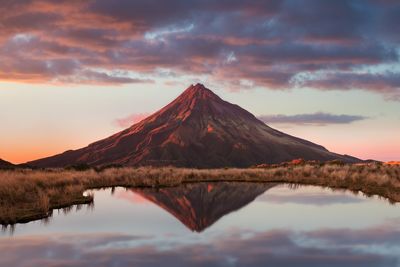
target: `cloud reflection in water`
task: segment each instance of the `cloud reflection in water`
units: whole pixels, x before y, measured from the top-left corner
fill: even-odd
[[[225,266],[347,266],[377,267],[382,266],[392,267],[399,265],[400,239],[400,232],[399,221],[394,220],[379,226],[357,230],[343,229],[323,229],[312,231],[300,231],[272,230],[263,232],[247,231],[227,231],[206,241],[190,244],[167,240],[168,244],[167,248],[151,237],[116,234],[100,234],[28,236],[15,238],[4,238],[0,240],[0,266],[30,267],[69,266],[81,267],[96,266]]]

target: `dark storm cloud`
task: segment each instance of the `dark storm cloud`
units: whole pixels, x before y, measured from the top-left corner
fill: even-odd
[[[395,25],[399,24],[400,2],[384,0],[353,0],[321,1],[317,0],[227,1],[174,0],[170,1],[144,0],[133,1],[125,0],[108,1],[104,0],[77,1],[29,0],[3,1],[0,10],[0,75],[1,79],[45,82],[52,81],[77,82],[81,80],[103,83],[105,79],[101,73],[109,73],[117,70],[144,77],[132,81],[149,80],[143,76],[156,79],[159,68],[167,69],[176,75],[171,77],[170,83],[186,75],[209,75],[213,81],[234,89],[240,88],[243,80],[249,85],[245,88],[262,87],[279,90],[306,87],[324,90],[341,89],[359,89],[382,94],[388,99],[399,100],[399,86],[384,74],[368,71],[386,65],[399,66],[399,35]],[[52,67],[61,59],[68,59],[65,69],[70,71],[53,71]],[[110,77],[114,83],[130,83],[128,78]],[[369,81],[380,79],[379,86],[373,87]],[[304,75],[312,76],[314,79],[300,80]],[[27,71],[25,65],[32,65],[33,71]],[[79,80],[75,76],[90,74]],[[329,72],[330,77],[323,79],[325,72]],[[97,71],[99,75],[89,75]],[[398,75],[398,69],[392,74]]]
[[[339,115],[320,112],[308,114],[284,115],[280,114],[272,115],[262,115],[257,117],[265,123],[273,123],[296,124],[309,124],[315,125],[338,124],[348,124],[353,122],[367,119],[367,117],[358,115],[347,115],[343,114]]]

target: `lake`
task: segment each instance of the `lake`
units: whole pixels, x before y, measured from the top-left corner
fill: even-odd
[[[156,189],[146,188],[134,189],[116,188],[84,192],[94,194],[94,205],[78,206],[52,212],[53,216],[47,220],[36,221],[2,229],[0,241],[0,267],[71,266],[79,267],[96,266],[212,266],[357,266],[391,267],[400,266],[400,206],[375,197],[371,198],[345,191],[334,191],[326,188],[280,184],[218,182],[189,184],[178,187]]]

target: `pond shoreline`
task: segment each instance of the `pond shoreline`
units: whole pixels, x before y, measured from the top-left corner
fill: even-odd
[[[49,217],[53,210],[81,204],[91,204],[93,200],[93,195],[83,196],[83,192],[87,190],[110,187],[150,187],[154,188],[176,186],[186,183],[207,182],[231,182],[284,183],[317,186],[348,190],[355,192],[361,192],[368,196],[376,195],[388,199],[391,203],[400,202],[400,166],[396,165],[391,166],[374,163],[362,165],[338,164],[328,164],[320,165],[307,164],[269,168],[260,168],[238,169],[233,168],[217,169],[196,169],[165,167],[161,168],[142,167],[138,168],[112,168],[99,171],[91,170],[79,171],[60,169],[33,170],[29,169],[5,170],[0,170],[0,224],[5,225],[20,223],[24,223]]]

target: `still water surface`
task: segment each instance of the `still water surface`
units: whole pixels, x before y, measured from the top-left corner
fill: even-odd
[[[393,267],[400,266],[400,205],[393,205],[384,200],[310,186],[293,187],[289,185],[238,183],[196,183],[173,188],[155,189],[130,189],[118,188],[92,191],[95,197],[94,206],[73,207],[70,211],[55,211],[50,220],[17,225],[11,234],[10,229],[0,233],[0,267],[73,266],[77,267],[98,266],[261,266],[384,266]]]

